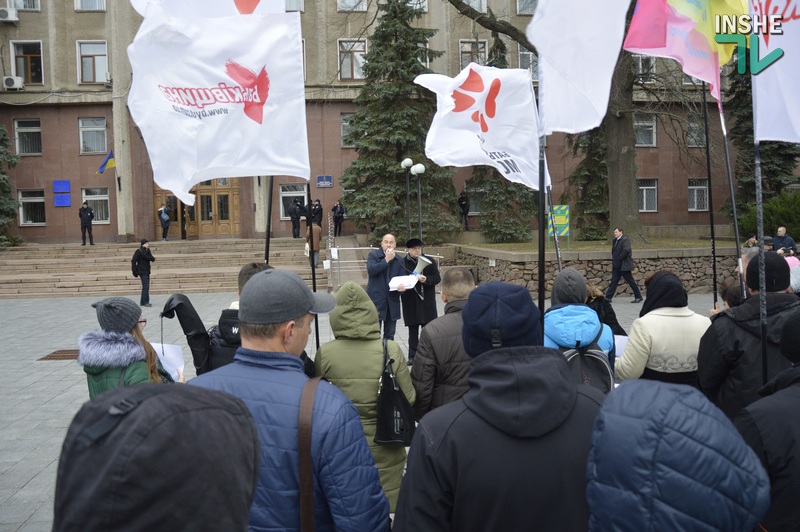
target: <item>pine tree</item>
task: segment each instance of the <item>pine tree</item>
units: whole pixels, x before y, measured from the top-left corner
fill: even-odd
[[[475,198],[479,192],[481,196],[480,207],[481,211],[480,222],[480,229],[489,242],[497,243],[516,242],[527,242],[533,240],[530,225],[537,212],[536,203],[538,195],[535,191],[521,184],[512,182],[504,178],[493,166],[475,166],[471,178],[466,184],[468,194]],[[487,65],[498,68],[508,68],[507,56],[507,47],[497,33],[493,33],[493,44],[489,51]],[[490,10],[488,16],[493,16]]]
[[[423,14],[404,0],[387,0],[378,4],[379,22],[371,38],[364,66],[365,83],[355,102],[359,109],[350,119],[351,132],[346,140],[355,146],[359,158],[343,173],[342,188],[354,190],[345,197],[348,214],[357,221],[360,228],[369,228],[377,234],[394,233],[401,243],[406,238],[406,172],[399,163],[407,157],[427,168],[421,178],[423,240],[430,243],[443,241],[450,232],[458,231],[457,206],[451,171],[439,167],[424,157],[424,142],[437,105],[433,93],[413,83],[414,77],[428,71],[421,60],[428,61],[442,54],[421,46],[435,34],[436,30],[412,27],[411,23]],[[412,178],[411,224],[413,237],[417,234],[416,180]]]
[[[16,243],[17,239],[8,236],[6,232],[16,216],[19,205],[18,201],[14,198],[13,189],[6,173],[6,169],[14,167],[18,162],[18,158],[11,153],[10,149],[11,141],[7,133],[5,126],[0,126],[0,250],[5,249],[7,245]]]
[[[567,192],[562,196],[561,201],[569,202],[574,200],[574,209],[571,216],[580,232],[579,240],[606,240],[609,223],[608,171],[606,161],[607,146],[605,140],[605,131],[601,128],[596,128],[583,134],[567,136],[568,146],[574,158],[583,157],[579,164],[568,177],[571,188],[579,190],[577,197],[573,197]]]

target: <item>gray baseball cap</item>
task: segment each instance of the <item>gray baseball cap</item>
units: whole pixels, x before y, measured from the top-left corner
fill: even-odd
[[[283,323],[301,317],[308,313],[323,314],[330,312],[335,308],[336,302],[334,297],[326,293],[314,293],[298,275],[292,272],[276,269],[256,273],[245,285],[240,297],[238,317],[240,321],[251,324],[272,324]]]

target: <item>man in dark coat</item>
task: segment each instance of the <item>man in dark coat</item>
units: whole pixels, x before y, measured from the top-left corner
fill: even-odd
[[[151,264],[155,259],[149,248],[149,241],[146,239],[141,239],[140,243],[140,247],[134,254],[132,258],[132,271],[133,275],[139,277],[142,285],[142,289],[140,299],[140,306],[145,307],[151,307],[149,299],[149,279],[151,271]]]
[[[466,351],[473,359],[469,377],[469,391],[460,399],[431,411],[422,418],[412,440],[396,512],[395,531],[457,530],[462,531],[512,530],[568,531],[586,530],[589,516],[586,500],[586,468],[593,424],[603,399],[601,391],[572,381],[565,357],[556,350],[543,347],[539,312],[525,287],[498,282],[490,282],[473,290],[462,312],[463,321],[462,340]]]
[[[167,238],[171,221],[170,215],[171,209],[162,203],[160,208],[158,209],[157,213],[162,229],[162,241],[167,241]]]
[[[323,211],[320,200],[317,199],[307,205],[305,210],[307,226],[311,226],[312,222],[317,224],[321,226],[322,223]]]
[[[92,221],[95,216],[93,211],[85,200],[79,210],[79,215],[82,239],[82,245],[86,246],[86,233],[88,232],[90,243],[90,245],[94,245],[92,230]]]
[[[781,255],[787,256],[795,256],[797,253],[797,247],[793,238],[786,234],[786,227],[779,227],[777,230],[777,236],[773,238],[773,249]]]
[[[303,214],[303,208],[301,204],[299,199],[295,199],[289,207],[288,212],[289,216],[291,220],[292,228],[292,234],[293,238],[300,238],[300,221]]]
[[[389,283],[392,278],[404,274],[401,262],[397,257],[395,252],[396,242],[394,235],[385,234],[381,242],[381,248],[370,252],[367,258],[367,268],[368,278],[367,292],[370,298],[377,308],[384,338],[393,340],[396,330],[396,322],[400,315],[400,298],[398,292],[389,290]]]
[[[612,277],[610,285],[605,296],[610,302],[616,291],[620,278],[624,278],[633,292],[634,298],[632,303],[639,303],[643,301],[640,291],[631,273],[634,267],[630,240],[624,235],[621,228],[617,227],[613,230],[614,236],[614,240],[612,246]]]
[[[458,201],[460,212],[460,217],[464,223],[464,227],[465,231],[469,231],[468,222],[468,217],[469,213],[470,205],[468,198],[465,191],[462,191],[459,196]]]
[[[428,323],[422,331],[411,375],[416,394],[416,400],[414,404],[415,415],[418,420],[431,410],[459,399],[469,388],[467,380],[471,359],[463,348],[462,335],[462,311],[469,295],[475,287],[474,278],[468,269],[452,268],[443,275],[441,290],[441,298],[445,304],[444,315]]]
[[[771,506],[761,523],[764,530],[797,530],[800,525],[800,454],[800,359],[800,315],[793,315],[785,322],[781,335],[781,354],[794,365],[778,374],[758,391],[762,398],[746,407],[735,420],[736,427],[759,458],[769,475],[771,487]]]
[[[733,420],[741,410],[759,398],[758,391],[763,384],[762,365],[761,331],[758,290],[759,284],[759,261],[755,258],[748,263],[746,274],[746,284],[752,295],[740,305],[713,316],[711,325],[701,339],[698,352],[698,378],[701,391]],[[790,271],[787,261],[775,252],[764,253],[765,260],[767,327],[767,378],[771,379],[791,365],[781,354],[780,346],[782,329],[787,320],[800,314],[800,301],[795,294],[786,293],[790,283]]]
[[[409,331],[409,341],[408,364],[412,366],[417,349],[419,338],[419,327],[425,325],[437,317],[435,285],[439,284],[441,277],[435,260],[423,255],[423,241],[417,238],[411,238],[406,243],[406,257],[401,261],[406,274],[413,274],[419,260],[431,262],[417,276],[418,282],[412,289],[401,292],[402,309],[404,322]]]

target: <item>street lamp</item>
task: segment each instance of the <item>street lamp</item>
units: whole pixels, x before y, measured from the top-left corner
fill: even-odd
[[[422,240],[421,201],[421,176],[425,171],[425,166],[420,163],[411,166],[410,173],[416,176],[417,182],[417,191],[418,213],[418,238]],[[410,221],[408,226],[410,227]]]
[[[414,164],[411,158],[405,158],[400,164],[403,169],[406,170],[406,208],[407,230],[407,240],[411,238],[410,205],[410,173]]]

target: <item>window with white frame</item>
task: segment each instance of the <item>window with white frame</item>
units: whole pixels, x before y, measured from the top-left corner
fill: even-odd
[[[304,0],[285,0],[285,11],[288,12],[295,11],[304,12]]]
[[[537,0],[517,0],[517,15],[533,15],[535,11],[537,3]]]
[[[337,0],[337,11],[367,11],[367,0]]]
[[[655,82],[656,66],[656,62],[654,57],[640,54],[633,54],[633,58],[635,65],[637,76],[637,81],[646,83]]]
[[[80,79],[78,83],[103,83],[107,81],[108,69],[107,43],[103,41],[97,41],[93,42],[78,42],[79,70]]]
[[[40,0],[9,0],[8,5],[10,7],[22,11],[40,11]]]
[[[467,67],[471,62],[481,65],[485,65],[487,57],[487,40],[459,40],[460,56],[460,68],[463,69]]]
[[[687,126],[686,137],[687,147],[705,147],[705,133],[703,125],[699,120],[690,118]]]
[[[702,179],[697,178],[693,179],[689,179],[688,186],[688,211],[708,211],[708,179]]]
[[[417,44],[419,49],[418,56],[418,60],[426,69],[430,69],[430,64],[428,50],[428,44],[425,42],[421,42]]]
[[[645,115],[637,114],[634,118],[635,145],[638,147],[656,147],[656,119],[654,115]]]
[[[639,212],[657,212],[657,179],[638,179],[638,190]]]
[[[18,190],[19,208],[19,221],[20,225],[45,225],[46,221],[45,212],[45,205],[44,190]]]
[[[93,211],[95,216],[92,223],[110,223],[110,215],[108,187],[97,187],[95,188],[88,188],[82,189],[82,202],[85,201]]]
[[[295,199],[299,199],[302,206],[306,205],[306,184],[280,184],[280,215],[281,219],[289,219],[289,208]]]
[[[356,146],[350,142],[344,139],[351,133],[350,118],[355,114],[350,112],[345,113],[341,113],[341,146],[344,148],[352,148]]]
[[[42,147],[41,124],[39,119],[14,119],[16,143],[16,151],[17,155],[42,155]]]
[[[105,0],[75,0],[75,9],[79,11],[106,11],[106,4]]]
[[[14,61],[11,75],[21,77],[26,84],[43,84],[43,72],[42,45],[40,41],[20,42],[12,42],[11,45],[14,56]]]
[[[366,52],[366,40],[339,40],[339,72],[340,80],[350,80],[363,79],[364,56]]]
[[[428,11],[428,0],[407,0],[407,3],[409,6],[422,11],[423,13]]]
[[[532,80],[538,80],[538,58],[535,53],[531,52],[521,45],[519,45],[519,68],[529,70]]]
[[[105,118],[81,118],[79,121],[80,143],[80,154],[103,154],[107,153],[106,146],[106,122]]]
[[[487,0],[465,0],[465,3],[476,10],[482,13],[487,13]]]
[[[467,188],[467,195],[469,202],[469,214],[480,214],[481,212],[482,202],[486,194],[484,188]]]
[[[702,80],[697,78],[693,76],[688,75],[684,73],[682,81],[683,85],[691,85],[700,86],[703,82]]]

